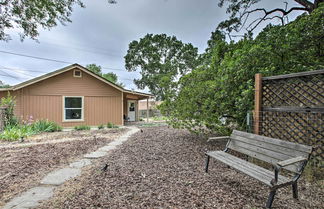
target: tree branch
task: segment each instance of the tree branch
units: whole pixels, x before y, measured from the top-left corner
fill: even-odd
[[[308,11],[308,9],[303,7],[292,7],[287,11],[283,9],[279,8],[278,8],[268,11],[263,8],[259,8],[252,10],[244,12],[240,18],[241,19],[243,19],[245,15],[247,17],[245,18],[241,28],[242,28],[250,14],[255,12],[259,12],[260,11],[264,13],[264,16],[255,20],[249,24],[248,28],[252,27],[253,28],[247,31],[251,32],[263,21],[272,19],[277,18],[281,20],[282,24],[284,24],[284,17],[286,16],[293,11],[297,10],[300,11]],[[277,12],[279,12],[283,15],[281,17],[277,15],[272,17],[267,17],[270,15]],[[255,24],[253,27],[251,26],[254,24]]]
[[[305,0],[296,0],[294,1],[305,7],[305,8],[310,14],[314,9],[314,4],[312,2]]]

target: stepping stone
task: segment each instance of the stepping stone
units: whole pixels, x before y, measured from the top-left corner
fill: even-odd
[[[40,203],[40,201],[46,200],[50,198],[53,194],[53,191],[55,187],[51,186],[42,186],[40,187],[35,187],[26,191],[27,192],[22,193],[21,195],[14,198],[3,207],[3,209],[15,209],[28,208],[32,208],[37,207]]]
[[[91,164],[91,160],[89,159],[83,159],[76,161],[70,164],[69,166],[73,168],[82,168],[86,166]]]
[[[103,152],[107,152],[111,150],[116,149],[116,146],[107,145],[107,146],[102,147],[98,149],[98,151]]]
[[[116,141],[118,140],[114,141],[108,144],[110,146],[117,146],[122,144],[124,142],[122,141]]]
[[[54,171],[50,173],[42,179],[41,184],[54,185],[58,185],[62,184],[66,181],[77,176],[81,174],[81,170],[76,168],[72,168],[66,167],[59,170]]]
[[[115,141],[119,141],[123,142],[128,140],[128,137],[123,137],[123,136],[119,138]]]
[[[97,151],[84,155],[84,158],[89,158],[91,159],[100,158],[107,155],[107,152],[100,151]]]

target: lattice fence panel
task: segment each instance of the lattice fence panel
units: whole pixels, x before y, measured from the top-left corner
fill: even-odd
[[[324,147],[323,143],[324,135],[324,80],[324,74],[322,70],[321,73],[308,75],[304,73],[300,76],[283,76],[276,78],[263,78],[262,85],[262,107],[263,111],[260,115],[261,117],[259,122],[260,134],[267,136],[283,139],[294,142],[310,145],[314,147],[313,158],[322,164],[324,159]]]

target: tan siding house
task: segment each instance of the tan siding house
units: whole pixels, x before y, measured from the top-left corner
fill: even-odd
[[[67,67],[22,83],[7,89],[0,89],[0,97],[6,96],[8,92],[16,98],[16,102],[15,113],[18,118],[25,120],[31,117],[35,120],[40,119],[46,119],[54,121],[64,127],[72,127],[78,125],[84,125],[95,126],[111,122],[118,125],[124,125],[124,120],[131,121],[138,121],[138,100],[147,99],[153,95],[128,90],[124,89],[93,73],[87,69],[77,64],[74,64]]]

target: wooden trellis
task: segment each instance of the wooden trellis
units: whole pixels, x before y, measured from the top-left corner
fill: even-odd
[[[311,145],[314,149],[313,154],[313,158],[316,163],[323,164],[324,154],[324,79],[324,70],[313,71],[276,76],[262,78],[262,74],[256,74],[255,85],[255,101],[254,124],[254,133],[262,135],[286,140],[303,144]]]

